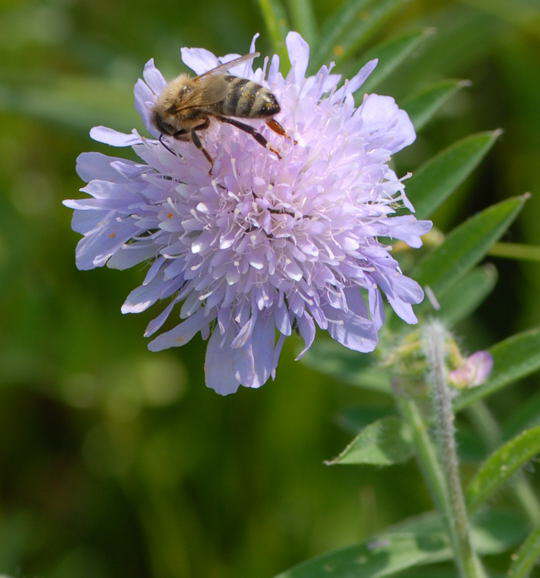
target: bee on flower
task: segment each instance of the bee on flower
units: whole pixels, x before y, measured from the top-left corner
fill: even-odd
[[[286,41],[292,69],[285,77],[280,71],[279,56],[273,55],[256,68],[250,57],[222,67],[240,55],[217,57],[205,49],[182,48],[182,60],[198,77],[214,69],[259,85],[274,97],[279,109],[273,108],[274,127],[263,118],[242,118],[242,122],[208,122],[194,138],[164,138],[154,117],[168,84],[150,59],[135,86],[135,104],[150,138],[134,130],[128,135],[103,126],[91,129],[92,138],[115,147],[132,147],[140,162],[90,152],[79,155],[76,170],[87,185],[81,189],[89,198],[64,201],[74,211],[72,228],[83,236],[76,249],[76,266],[82,270],[105,266],[122,270],[146,261],[148,268],[141,285],[130,293],[122,307],[122,313],[140,313],[160,301],[166,305],[145,331],[152,352],[183,345],[199,333],[208,341],[205,364],[206,384],[220,394],[234,393],[240,385],[255,388],[274,377],[284,339],[296,331],[305,342],[299,358],[311,347],[318,327],[347,348],[366,353],[375,349],[384,317],[384,299],[407,324],[417,322],[412,307],[424,299],[420,285],[403,274],[382,237],[400,240],[412,247],[421,247],[421,236],[431,229],[431,222],[415,219],[403,182],[389,166],[392,155],[413,142],[416,134],[408,115],[388,96],[366,94],[357,108],[354,97],[378,62],[370,61],[350,80],[342,82],[329,65],[308,77],[309,46],[298,33],[289,32]],[[174,327],[157,335],[168,319]],[[255,36],[248,54],[255,53]]]

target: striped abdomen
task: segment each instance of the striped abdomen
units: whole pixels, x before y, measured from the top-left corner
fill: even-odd
[[[224,78],[228,84],[228,89],[225,98],[214,106],[216,112],[223,115],[244,118],[253,118],[268,117],[276,114],[280,111],[280,107],[274,95],[266,88],[252,81],[234,76],[230,75],[224,75]]]

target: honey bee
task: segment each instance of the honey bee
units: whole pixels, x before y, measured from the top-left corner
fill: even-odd
[[[211,165],[210,172],[213,166],[213,159],[204,147],[197,133],[209,127],[211,119],[232,125],[249,134],[260,144],[281,158],[279,152],[268,145],[267,139],[253,127],[234,118],[266,119],[267,126],[280,135],[290,138],[283,127],[272,117],[280,112],[280,106],[276,98],[268,89],[253,81],[225,73],[231,68],[256,57],[260,54],[255,52],[240,57],[218,66],[194,78],[187,74],[182,74],[170,82],[159,96],[152,113],[152,122],[160,133],[160,142],[169,149],[162,139],[165,134],[184,141],[191,141],[205,156]]]

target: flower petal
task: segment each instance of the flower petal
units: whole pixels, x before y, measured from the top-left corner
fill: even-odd
[[[205,359],[205,377],[206,385],[221,395],[228,395],[236,392],[240,383],[235,375],[234,360],[234,352],[228,346],[222,346],[219,331],[215,329],[208,342]]]
[[[208,324],[208,320],[204,316],[203,312],[199,311],[172,329],[160,335],[148,344],[149,351],[159,351],[173,347],[179,347],[184,345],[189,342],[192,338]]]
[[[153,58],[146,62],[143,72],[143,76],[144,80],[150,89],[155,95],[159,95],[163,90],[167,84],[167,83],[160,71],[156,68],[154,62]]]
[[[288,32],[286,39],[286,44],[291,65],[291,69],[288,78],[292,79],[294,83],[299,84],[303,81],[308,67],[310,50],[308,43],[304,40],[300,34],[296,32]]]
[[[369,147],[386,149],[391,153],[395,153],[412,143],[416,137],[415,131],[407,113],[399,109],[393,98],[389,96],[381,96],[374,93],[366,96],[358,111],[363,123],[362,131],[369,139]]]
[[[134,131],[129,134],[123,133],[107,127],[101,126],[96,126],[91,129],[90,134],[91,138],[97,141],[117,147],[131,146],[135,144],[139,144],[141,140],[140,136]]]
[[[197,75],[199,75],[219,65],[219,60],[214,54],[207,50],[202,48],[189,48],[183,47],[181,50],[181,58],[185,65],[192,69]]]

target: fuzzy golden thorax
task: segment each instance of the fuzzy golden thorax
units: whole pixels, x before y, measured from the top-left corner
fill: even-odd
[[[192,129],[201,124],[204,119],[191,108],[181,110],[184,102],[192,94],[194,89],[193,84],[194,79],[187,74],[181,74],[176,78],[169,82],[159,97],[153,109],[152,121],[155,126],[162,134],[175,135],[180,132],[183,133],[188,132]]]

